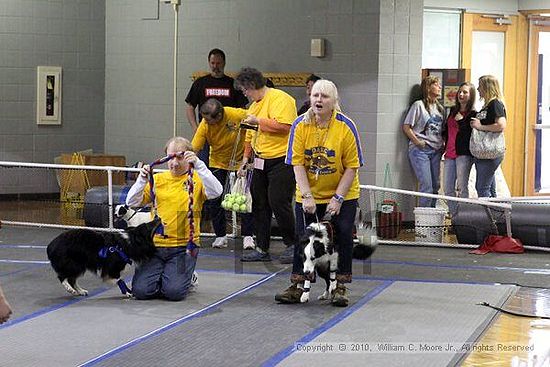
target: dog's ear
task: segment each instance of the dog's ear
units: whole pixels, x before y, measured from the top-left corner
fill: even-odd
[[[114,212],[115,216],[121,217],[125,215],[127,212],[127,206],[122,204],[115,206],[115,210]]]

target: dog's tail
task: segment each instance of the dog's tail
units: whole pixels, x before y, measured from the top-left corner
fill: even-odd
[[[353,249],[353,258],[355,259],[364,260],[370,257],[375,251],[377,247],[376,245],[372,245],[358,244]]]
[[[353,249],[353,258],[355,259],[364,260],[368,258],[373,254],[377,247],[378,243],[378,239],[376,233],[371,226],[366,227],[362,226],[358,226],[356,236],[359,243]]]

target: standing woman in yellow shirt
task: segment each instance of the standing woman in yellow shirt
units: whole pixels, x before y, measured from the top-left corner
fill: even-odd
[[[340,111],[337,89],[333,82],[326,80],[319,80],[313,85],[310,98],[311,106],[305,114],[298,117],[291,127],[286,162],[294,167],[297,185],[296,190],[296,211],[298,234],[303,233],[305,226],[322,218],[327,213],[331,214],[335,235],[335,244],[338,250],[338,268],[336,274],[337,286],[330,298],[333,306],[345,307],[349,304],[348,291],[344,284],[352,281],[353,226],[360,193],[358,170],[363,164],[362,151],[357,128],[354,122]],[[290,287],[282,293],[275,296],[276,301],[283,303],[300,303],[305,277],[303,271],[303,261],[297,248],[294,256]]]
[[[248,109],[248,116],[242,123],[257,126],[257,131],[249,130],[246,135],[243,162],[243,166],[247,164],[254,154],[254,169],[251,188],[255,231],[257,244],[255,250],[243,256],[240,261],[272,261],[269,253],[271,229],[271,218],[274,213],[284,242],[287,248],[279,258],[281,263],[292,263],[293,247],[296,241],[294,212],[292,206],[295,183],[294,173],[291,167],[284,162],[290,128],[292,123],[296,118],[296,106],[294,98],[279,89],[266,87],[266,80],[262,73],[255,68],[242,68],[235,80],[236,85],[245,95],[252,102]]]

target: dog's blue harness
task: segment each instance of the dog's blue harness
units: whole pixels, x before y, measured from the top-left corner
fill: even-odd
[[[109,253],[117,253],[125,263],[131,265],[132,261],[124,252],[119,246],[105,246],[99,250],[98,254],[101,259],[106,259]],[[123,279],[118,279],[117,284],[122,294],[126,294],[131,293],[131,289],[127,285]]]
[[[130,265],[132,264],[132,261],[124,252],[119,246],[106,246],[100,249],[98,254],[100,258],[105,259],[106,259],[109,253],[117,253],[121,258],[124,262]]]

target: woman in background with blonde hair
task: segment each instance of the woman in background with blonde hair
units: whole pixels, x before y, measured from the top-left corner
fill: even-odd
[[[440,186],[440,168],[442,152],[444,141],[442,135],[442,129],[444,121],[444,108],[438,101],[441,91],[440,78],[429,75],[423,79],[421,84],[422,94],[422,99],[417,101],[412,104],[406,116],[402,126],[402,130],[409,140],[408,154],[410,162],[419,184],[419,191],[423,193],[434,194],[438,193]],[[418,203],[419,207],[435,207],[436,199],[424,197],[420,197]]]
[[[484,106],[470,122],[472,128],[482,131],[495,132],[504,132],[506,125],[506,112],[503,98],[497,78],[491,75],[485,75],[479,78],[478,90],[480,97],[484,102]],[[494,176],[495,172],[503,160],[504,155],[491,159],[484,159],[474,158],[474,162],[476,169],[476,183],[475,185],[478,197],[491,197],[491,186],[494,180]]]

